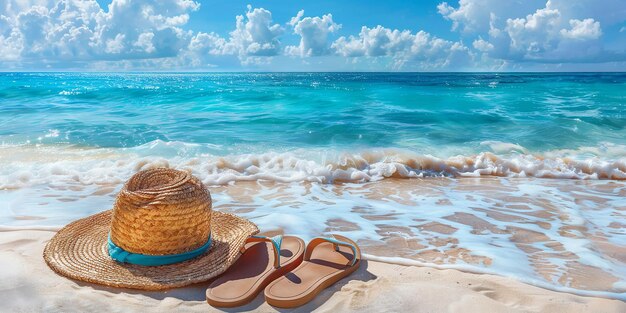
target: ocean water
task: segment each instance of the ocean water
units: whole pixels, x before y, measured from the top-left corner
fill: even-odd
[[[543,74],[283,73],[0,73],[0,227],[5,228],[58,228],[75,219],[110,208],[122,183],[140,169],[162,166],[188,170],[199,176],[212,192],[215,209],[232,212],[253,220],[264,231],[289,233],[308,238],[333,231],[357,239],[369,259],[405,264],[417,264],[510,276],[545,288],[626,300],[626,73]]]

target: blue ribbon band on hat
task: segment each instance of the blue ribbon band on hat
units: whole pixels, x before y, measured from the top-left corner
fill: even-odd
[[[134,253],[129,252],[116,245],[111,239],[110,234],[108,235],[108,252],[111,258],[119,262],[147,266],[156,266],[172,264],[182,262],[196,257],[202,254],[210,248],[212,242],[210,234],[206,243],[200,247],[191,251],[178,254],[162,255],[150,255]]]

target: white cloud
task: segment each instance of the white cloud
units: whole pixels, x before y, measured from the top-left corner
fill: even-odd
[[[20,37],[22,45],[30,48],[26,53],[33,54],[37,54],[45,50],[47,43],[46,39],[49,25],[48,9],[41,6],[35,6],[26,11],[21,13],[17,16],[14,27],[16,27]]]
[[[583,40],[591,39],[595,39],[599,38],[602,34],[600,23],[596,21],[592,18],[588,18],[581,21],[582,20],[571,19],[569,22],[571,29],[562,29],[561,33],[564,37],[569,38]]]
[[[393,55],[399,52],[404,52],[408,51],[415,40],[419,41],[417,37],[407,30],[402,31],[389,29],[379,25],[374,28],[362,27],[358,37],[350,36],[347,40],[344,36],[340,38],[332,45],[340,55],[353,57],[358,56],[378,56]]]
[[[346,57],[391,57],[394,67],[398,69],[413,68],[433,69],[454,67],[461,68],[469,63],[472,57],[468,48],[459,42],[454,42],[435,37],[424,31],[420,31],[414,34],[407,30],[401,31],[396,29],[392,30],[379,25],[374,28],[362,27],[361,31],[358,36],[341,37],[334,42],[331,47],[340,55]]]
[[[190,0],[139,1],[114,0],[108,7],[108,12],[100,11],[96,17],[96,25],[94,31],[94,40],[90,45],[97,49],[104,45],[108,48],[112,42],[118,47],[125,47],[117,53],[123,54],[123,58],[173,57],[177,55],[180,50],[187,45],[191,33],[179,28],[189,20],[189,12],[199,9],[200,4]],[[143,34],[142,42],[146,43],[147,37],[146,33],[151,33],[151,41],[152,48],[147,49],[143,46],[135,45]],[[120,40],[119,33],[124,36]]]
[[[561,17],[559,11],[546,8],[537,10],[534,14],[529,15],[524,18],[508,19],[506,24],[505,31],[511,39],[510,44],[510,50],[516,54],[525,55],[538,55],[542,53],[551,51],[557,47],[559,41],[558,30],[561,24]]]
[[[544,7],[559,11],[566,20],[573,19],[582,20],[586,18],[591,18],[607,26],[623,22],[626,18],[626,7],[623,0],[604,0],[600,2],[593,0],[535,0],[513,1],[491,0],[459,0],[456,6],[447,2],[442,2],[437,6],[439,14],[452,22],[452,29],[470,33],[484,33],[490,29],[490,23],[498,22],[493,26],[500,28],[504,27],[507,20],[526,16]]]
[[[570,0],[550,0],[545,3],[545,7],[548,7],[559,10],[563,16],[569,19],[574,19],[583,20],[586,18],[592,18],[596,21],[600,22],[603,26],[608,26],[620,23],[626,20],[626,6],[623,0],[604,0],[600,1],[594,0],[578,0],[574,1]]]
[[[206,33],[200,32],[192,38],[189,45],[189,49],[194,52],[201,54],[221,55],[224,54],[224,47],[226,44],[226,40],[217,34],[213,33]]]
[[[452,30],[461,30],[460,37],[470,37],[476,50],[483,52],[494,60],[506,60],[512,62],[525,62],[529,61],[551,63],[574,62],[605,62],[609,60],[624,60],[623,51],[609,51],[604,47],[602,27],[606,27],[626,20],[626,8],[623,4],[623,0],[608,0],[600,2],[589,0],[548,0],[512,1],[488,0],[459,0],[457,6],[443,2],[438,5],[438,11],[446,19],[452,21]],[[620,45],[613,45],[614,49]]]
[[[120,33],[116,35],[114,39],[111,39],[107,40],[106,45],[105,52],[112,54],[118,54],[125,50],[125,35]]]
[[[363,26],[358,36],[341,37],[332,44],[332,46],[338,54],[347,57],[352,57],[369,56],[373,57],[382,56],[392,56],[398,53],[405,53],[409,51],[414,42],[420,40],[408,30],[400,31],[396,29],[392,30],[379,25],[374,28],[370,28]]]
[[[138,37],[137,41],[134,44],[134,46],[138,47],[144,50],[145,52],[150,53],[154,52],[156,49],[153,43],[154,33],[150,32],[144,32],[146,33],[141,33]]]
[[[608,0],[600,5],[596,1],[582,0],[578,1],[550,0],[546,2],[527,1],[511,2],[492,0],[460,0],[457,8],[444,2],[438,6],[440,14],[452,22],[452,29],[462,29],[461,37],[472,36],[474,49],[485,53],[494,60],[500,59],[515,62],[525,62],[529,61],[553,63],[570,62],[604,62],[608,60],[619,60],[621,52],[609,51],[604,48],[601,38],[603,34],[602,27],[626,20],[626,8],[619,4],[619,0]]]
[[[248,6],[245,13],[234,18],[233,31],[225,35],[212,32],[195,32],[186,28],[191,13],[201,8],[198,0],[112,0],[106,9],[93,0],[1,0],[0,5],[0,64],[3,68],[88,67],[109,69],[113,64],[117,68],[205,68],[219,64],[231,70],[250,65],[266,69],[289,68],[293,65],[315,64],[307,68],[316,68],[323,63],[327,65],[350,64],[351,69],[428,69],[477,69],[508,65],[521,68],[530,63],[622,62],[626,60],[624,42],[614,35],[625,31],[626,7],[621,0],[606,0],[600,3],[590,0],[536,0],[514,1],[488,0],[464,0],[441,2],[437,7],[439,13],[453,25],[455,41],[438,38],[425,31],[400,30],[383,27],[362,27],[358,34],[338,33],[343,30],[330,13],[306,18],[302,9],[289,21],[274,21],[270,10]],[[299,43],[285,47],[280,43],[289,35]],[[282,55],[306,57],[321,56],[313,60],[300,60]],[[281,24],[294,30],[286,34]],[[333,42],[334,35],[343,35]],[[468,48],[463,42],[472,43]]]
[[[545,4],[545,0],[506,1],[498,0],[458,0],[458,8],[446,2],[440,3],[437,7],[439,14],[448,20],[452,21],[452,30],[461,30],[467,33],[488,31],[491,20],[494,17],[505,19],[513,16],[526,14],[532,12],[537,6]]]
[[[300,10],[295,17],[292,18],[288,24],[294,27],[294,33],[300,35],[301,38],[299,46],[290,46],[286,47],[286,53],[292,55],[299,55],[303,57],[316,56],[329,54],[328,39],[329,34],[335,32],[341,28],[341,25],[334,22],[331,14],[326,14],[321,17],[308,17],[302,18],[304,14],[304,10]]]
[[[500,58],[521,61],[559,62],[575,62],[595,59],[600,61],[612,54],[603,50],[598,39],[602,34],[600,22],[596,21],[592,18],[582,20],[565,18],[558,9],[552,8],[549,1],[546,7],[538,10],[533,14],[529,14],[524,18],[507,19],[505,29],[499,30],[494,28],[491,32],[491,43],[495,46],[492,56]]]
[[[284,31],[282,27],[278,24],[273,24],[271,11],[261,8],[252,9],[248,4],[248,11],[245,16],[240,15],[236,17],[236,29],[230,33],[230,38],[224,47],[224,53],[229,54],[233,53],[239,56],[243,64],[263,62],[267,61],[266,57],[271,57],[277,55],[280,50],[280,42],[278,38]]]
[[[236,28],[231,32],[228,40],[223,38],[215,33],[206,33],[200,32],[193,37],[189,44],[189,50],[195,53],[199,58],[207,55],[237,55],[242,65],[255,64],[261,64],[269,62],[273,56],[278,55],[281,51],[279,36],[283,34],[284,30],[279,24],[273,24],[272,15],[270,11],[262,8],[257,8],[253,9],[249,4],[245,16],[241,15],[236,16]]]
[[[494,49],[494,45],[480,37],[476,40],[473,43],[473,47],[477,50],[481,51],[482,52],[486,52],[490,51]]]
[[[21,38],[20,34],[12,25],[12,21],[8,17],[0,15],[0,61],[18,61],[23,47],[23,42]]]
[[[113,60],[169,57],[176,56],[181,48],[185,47],[191,34],[178,27],[185,24],[189,17],[188,13],[199,8],[199,4],[189,0],[140,1],[113,0],[105,12],[95,0],[53,0],[27,1],[9,0],[0,7],[0,60],[11,60],[18,59],[23,62],[36,64],[38,62],[72,63],[78,61]]]

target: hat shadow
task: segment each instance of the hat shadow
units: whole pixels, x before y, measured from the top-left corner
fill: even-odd
[[[177,288],[159,291],[153,291],[111,287],[74,280],[80,287],[89,287],[98,290],[118,294],[126,293],[124,294],[142,295],[157,300],[163,300],[166,298],[175,298],[184,301],[197,301],[206,302],[206,289],[215,278],[206,282],[199,283],[184,287]],[[290,309],[286,309],[273,307],[273,309],[279,312],[310,312],[316,309],[325,303],[337,292],[352,281],[360,281],[365,282],[373,280],[377,278],[377,276],[368,271],[368,261],[361,259],[361,264],[358,270],[325,289],[310,302],[300,307]],[[254,300],[246,305],[232,308],[218,308],[212,307],[207,304],[207,309],[211,309],[227,312],[234,312],[258,310],[265,302],[264,295],[261,291]]]
[[[209,280],[181,287],[161,290],[149,290],[118,287],[114,287],[98,284],[72,279],[76,284],[82,287],[89,287],[95,290],[103,291],[115,294],[122,294],[143,295],[158,300],[163,300],[166,298],[175,298],[184,301],[206,301],[206,289],[210,283],[220,276],[218,275]],[[125,268],[130,272],[136,275],[143,275],[143,270],[132,265],[130,265]],[[230,243],[226,242],[220,242],[220,250],[229,250]],[[212,248],[204,253],[216,253],[215,247]]]
[[[198,287],[199,285],[206,286],[206,282],[183,287],[164,290],[153,291],[147,290],[133,289],[116,287],[112,287],[96,284],[76,280],[72,280],[78,285],[82,287],[88,287],[97,290],[117,294],[123,294],[142,295],[158,300],[163,300],[169,297],[175,298],[184,301],[204,301],[206,297],[205,294],[205,290]]]
[[[206,301],[206,290],[210,284],[219,278],[221,274],[206,281],[188,285],[181,287],[162,290],[146,290],[118,287],[114,287],[86,282],[78,280],[72,280],[82,287],[90,287],[94,289],[117,294],[126,293],[124,294],[142,295],[147,296],[156,300],[162,300],[166,298],[171,297],[184,301]],[[256,258],[265,259],[269,259],[268,251],[264,246],[254,245],[248,249],[253,253],[246,254],[242,256],[229,267],[236,266],[239,262],[248,263],[254,263],[249,260],[244,260],[247,256],[252,255]],[[254,277],[262,273],[264,269],[263,267],[248,267],[244,270],[241,270],[231,274],[233,279],[243,279],[249,277]],[[141,275],[143,272],[131,265],[126,267],[127,270],[137,275]],[[293,253],[290,251],[281,251],[281,257],[290,257]],[[227,243],[221,243],[224,245],[230,245]],[[211,253],[212,249],[206,252]]]

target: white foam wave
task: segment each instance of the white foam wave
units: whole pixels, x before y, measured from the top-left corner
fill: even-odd
[[[239,181],[267,180],[286,183],[295,182],[339,183],[344,182],[360,183],[391,178],[419,178],[432,176],[465,177],[497,176],[502,177],[527,177],[573,179],[603,179],[626,180],[626,158],[608,159],[593,157],[579,159],[567,156],[560,157],[554,152],[538,155],[519,153],[498,154],[485,152],[469,156],[460,155],[446,158],[424,155],[393,149],[384,149],[350,153],[304,150],[279,153],[275,152],[221,156],[197,153],[196,146],[177,143],[154,142],[143,146],[128,149],[98,148],[78,148],[65,145],[28,145],[0,147],[0,189],[14,189],[37,184],[68,183],[88,185],[95,184],[118,184],[138,170],[156,167],[170,167],[188,170],[200,177],[209,185],[221,185]],[[515,151],[520,151],[524,147],[512,146]],[[180,151],[193,151],[191,155]]]

